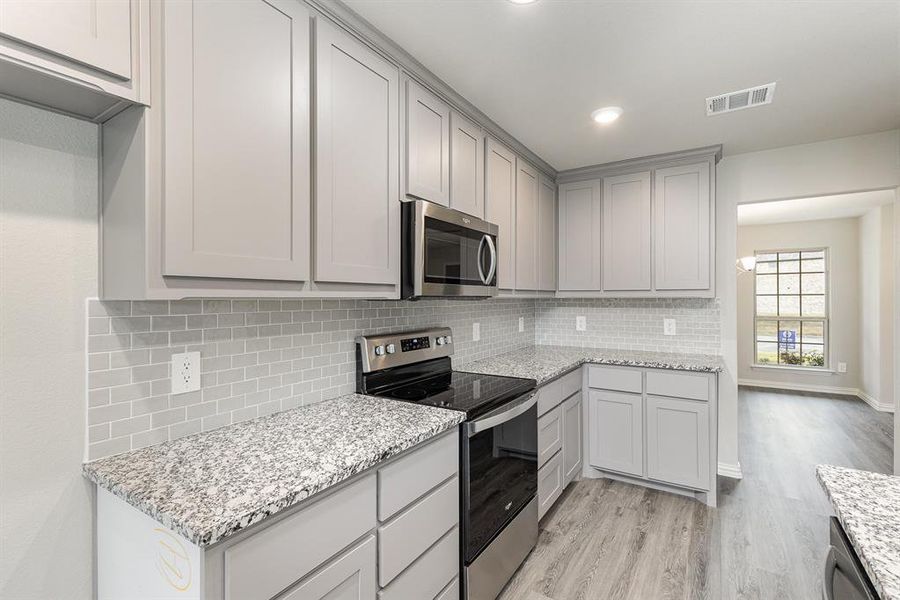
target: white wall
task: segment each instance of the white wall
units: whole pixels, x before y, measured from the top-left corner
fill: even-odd
[[[717,180],[717,292],[721,300],[721,333],[723,358],[727,371],[720,376],[719,397],[719,457],[722,464],[738,466],[737,347],[736,259],[737,205],[758,201],[817,196],[858,191],[897,188],[900,184],[900,129],[886,132],[729,156],[719,163],[716,174]],[[900,458],[900,436],[895,436],[896,454]],[[894,338],[900,340],[900,332]]]
[[[880,405],[885,408],[895,406],[894,381],[896,374],[893,367],[894,362],[895,344],[892,334],[897,317],[895,313],[894,278],[894,267],[896,256],[894,249],[895,242],[894,223],[896,207],[892,204],[881,207],[880,287],[879,291],[880,299],[879,313],[880,317],[879,328],[881,332],[878,360],[880,364],[880,378],[877,399]],[[900,440],[895,441],[900,448]]]
[[[741,384],[779,384],[811,388],[833,388],[837,392],[855,393],[859,386],[860,365],[859,350],[860,301],[859,286],[859,219],[846,218],[793,223],[786,223],[738,227],[738,256],[747,256],[761,250],[824,247],[828,249],[829,317],[829,350],[830,368],[836,370],[838,362],[847,363],[847,372],[830,374],[784,370],[777,367],[754,367],[754,283],[752,274],[739,274],[737,280],[737,327],[739,378]]]
[[[882,269],[881,258],[882,240],[881,211],[880,207],[875,207],[859,218],[859,304],[860,308],[859,321],[859,343],[860,365],[859,387],[862,392],[872,398],[878,398],[881,379],[881,363],[878,358],[881,347],[880,310],[881,295],[880,286]],[[892,340],[892,331],[888,330],[887,337]]]
[[[0,99],[0,507],[0,599],[86,599],[92,597],[92,488],[81,474],[81,460],[84,453],[85,404],[84,391],[85,298],[97,294],[98,129],[95,125]]]

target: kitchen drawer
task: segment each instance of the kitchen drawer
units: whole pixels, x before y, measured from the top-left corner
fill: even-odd
[[[538,417],[559,405],[562,401],[581,390],[582,386],[582,368],[578,369],[540,387],[539,391],[538,408]]]
[[[542,518],[558,499],[563,491],[564,483],[562,452],[557,452],[554,456],[550,458],[545,465],[538,470],[538,519]]]
[[[459,562],[460,544],[458,527],[456,526],[386,588],[379,592],[378,596],[379,600],[421,600],[425,598],[433,598],[443,591],[447,583],[459,576]]]
[[[459,522],[459,479],[454,477],[392,520],[379,528],[379,582],[381,586],[386,586],[432,545]]]
[[[457,473],[459,468],[459,448],[458,433],[454,432],[420,449],[415,449],[409,454],[378,471],[378,517],[380,521],[385,521],[441,483]]]
[[[325,497],[296,514],[286,518],[225,550],[225,600],[268,600],[309,573],[376,526],[376,479],[373,474]]]
[[[558,452],[562,446],[562,406],[560,405],[539,418],[537,423],[538,431],[538,467],[544,465],[548,459]]]
[[[459,578],[457,577],[452,581],[436,596],[434,600],[459,600],[460,596]]]
[[[632,369],[592,365],[589,368],[589,388],[595,388],[634,393],[640,393],[643,391],[642,386],[642,372],[636,369]]]
[[[678,372],[669,372],[657,370],[647,370],[647,394],[683,398],[705,401],[709,401],[709,379],[707,375]]]
[[[374,600],[377,590],[375,573],[377,560],[377,552],[375,536],[370,534],[364,541],[332,561],[319,571],[279,598],[281,600]]]

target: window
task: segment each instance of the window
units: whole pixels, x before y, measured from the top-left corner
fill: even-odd
[[[827,334],[828,330],[827,307],[827,263],[825,249],[809,250],[787,250],[756,253],[755,284],[755,364],[816,368],[827,367]]]

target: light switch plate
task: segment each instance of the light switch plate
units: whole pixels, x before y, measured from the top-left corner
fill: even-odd
[[[576,331],[586,331],[586,316],[576,316]]]
[[[201,386],[200,375],[200,352],[189,352],[185,353],[173,354],[171,357],[171,394],[180,394],[199,390]]]
[[[847,363],[845,362],[839,362],[838,365],[838,372],[841,373],[846,373],[847,371]]]
[[[480,335],[480,323],[476,322],[474,322],[472,326],[472,337],[473,341],[479,341],[481,336]]]
[[[676,320],[671,318],[664,318],[664,335],[671,336],[676,335]]]
[[[525,330],[525,326],[524,317],[519,317],[518,322],[518,331],[520,332],[524,332]]]

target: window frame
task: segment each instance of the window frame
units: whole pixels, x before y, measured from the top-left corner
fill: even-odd
[[[767,316],[758,314],[757,300],[758,260],[753,271],[753,333],[752,337],[753,351],[753,367],[809,371],[822,371],[831,372],[830,324],[831,294],[830,276],[831,272],[830,247],[805,247],[798,248],[764,249],[752,251],[754,257],[765,254],[779,254],[813,252],[822,252],[824,264],[824,316]],[[816,366],[799,364],[765,363],[759,362],[758,349],[758,325],[760,321],[776,322],[776,333],[779,329],[778,322],[789,321],[801,322],[801,327],[803,322],[823,322],[823,350],[824,366]],[[777,298],[783,295],[787,296],[792,295],[778,292],[774,294],[780,313],[780,302]],[[796,344],[802,349],[802,330]],[[799,295],[802,314],[802,291]],[[802,263],[798,274],[802,274]],[[777,352],[780,360],[780,348]],[[768,297],[773,294],[763,294]],[[776,349],[778,344],[776,339]]]

